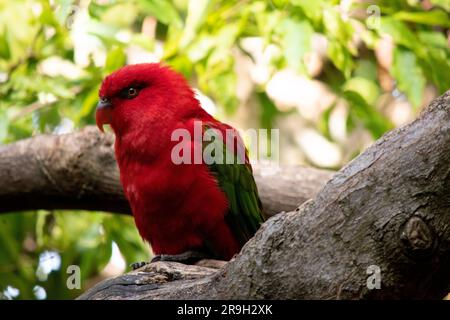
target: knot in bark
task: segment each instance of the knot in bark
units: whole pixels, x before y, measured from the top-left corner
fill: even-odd
[[[401,235],[401,239],[404,245],[407,255],[413,258],[423,258],[429,256],[433,252],[434,246],[434,236],[429,226],[421,218],[417,216],[412,216],[407,222],[404,226]]]

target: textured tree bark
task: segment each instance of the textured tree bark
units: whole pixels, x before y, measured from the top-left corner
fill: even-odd
[[[313,200],[303,203],[297,210],[275,216],[267,221],[236,257],[219,270],[161,262],[147,266],[142,270],[110,280],[87,291],[80,299],[114,299],[123,298],[156,299],[245,299],[249,298],[280,299],[442,299],[449,290],[450,276],[450,90],[445,95],[435,100],[417,120],[406,126],[388,133],[334,176]],[[157,282],[162,276],[165,280]]]
[[[73,209],[96,210],[130,214],[131,210],[124,196],[119,180],[119,174],[113,151],[114,137],[110,134],[102,135],[96,127],[87,127],[78,132],[65,135],[42,135],[0,147],[0,180],[3,184],[0,188],[0,213],[33,209]],[[292,210],[300,204],[313,197],[331,176],[334,172],[303,167],[287,167],[274,171],[272,167],[255,167],[255,177],[266,214],[270,216],[279,212]]]

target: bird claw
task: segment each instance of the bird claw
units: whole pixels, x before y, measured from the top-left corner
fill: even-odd
[[[161,261],[161,255],[156,255],[151,259],[150,263],[152,263],[156,262]]]
[[[177,262],[185,264],[193,264],[199,261],[200,260],[207,258],[211,258],[211,257],[201,252],[195,251],[187,251],[180,254],[174,255],[172,255],[162,254],[154,256],[151,262],[163,261],[172,262]]]
[[[144,266],[150,263],[146,262],[140,261],[142,262],[137,262],[130,264],[130,268],[131,267],[133,271],[143,267]]]
[[[135,262],[130,265],[133,271],[143,267],[143,266],[160,261],[173,262],[177,262],[185,264],[194,264],[199,261],[203,259],[207,259],[211,257],[201,252],[195,251],[187,251],[180,254],[175,255],[161,254],[153,256],[150,262]]]

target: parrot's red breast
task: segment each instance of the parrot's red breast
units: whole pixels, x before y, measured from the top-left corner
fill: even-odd
[[[120,179],[126,196],[130,203],[137,227],[141,236],[150,243],[155,254],[177,255],[190,250],[206,251],[215,257],[228,260],[239,251],[242,246],[256,231],[262,221],[261,206],[247,157],[244,164],[218,164],[208,165],[204,163],[174,163],[173,156],[174,147],[181,141],[172,141],[172,134],[177,128],[194,136],[195,124],[201,123],[202,131],[212,127],[225,135],[226,130],[233,128],[216,120],[202,109],[192,90],[182,76],[169,68],[156,64],[138,64],[126,66],[113,73],[104,79],[99,93],[100,99],[96,115],[97,124],[102,131],[104,124],[110,124],[115,134],[115,153],[120,171]],[[204,142],[193,138],[182,142],[184,149],[194,151],[204,149]],[[225,152],[236,151],[225,148]],[[243,145],[241,140],[237,139],[238,143]]]

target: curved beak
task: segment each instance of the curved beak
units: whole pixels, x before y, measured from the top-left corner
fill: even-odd
[[[110,100],[102,98],[97,105],[96,112],[96,123],[100,131],[104,132],[103,128],[104,124],[110,124],[112,115],[112,105],[110,101]]]

